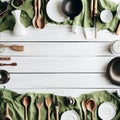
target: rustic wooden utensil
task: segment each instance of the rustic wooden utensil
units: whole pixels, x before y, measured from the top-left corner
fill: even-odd
[[[11,120],[11,118],[9,112],[8,103],[6,103],[6,111],[4,120]]]
[[[43,105],[43,101],[39,100],[41,99],[37,97],[36,100],[36,106],[38,110],[38,120],[42,119],[41,118],[40,113],[40,111]]]
[[[11,57],[0,57],[0,60],[11,60]]]
[[[48,120],[50,120],[50,109],[52,102],[50,98],[51,97],[47,97],[45,100],[46,105],[48,109]]]
[[[86,100],[82,100],[82,107],[84,114],[84,120],[86,120],[86,113],[87,109],[86,105],[87,101]]]
[[[24,46],[20,45],[8,45],[0,44],[0,47],[4,47],[2,48],[7,47],[11,49],[11,50],[18,51],[24,51]]]
[[[89,101],[88,99],[86,106],[88,111],[89,110],[92,114],[92,120],[96,119],[94,117],[94,111],[96,107],[96,105],[95,101],[90,99]]]
[[[25,110],[25,120],[28,120],[28,111],[27,110],[30,103],[30,97],[29,96],[25,96],[24,98],[23,96],[22,102],[24,106]]]
[[[11,64],[4,63],[0,63],[0,66],[17,66],[17,63],[9,63]]]
[[[35,28],[39,28],[37,24],[37,7],[38,5],[37,0],[34,0],[34,16],[32,21],[34,29]]]
[[[37,22],[37,26],[41,29],[43,29],[45,25],[45,22],[43,18],[40,13],[41,6],[41,2],[42,1],[38,0],[38,8],[37,6],[38,10]]]

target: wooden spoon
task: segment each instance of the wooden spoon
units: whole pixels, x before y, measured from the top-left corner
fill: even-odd
[[[38,11],[37,22],[37,26],[41,29],[43,29],[45,25],[44,19],[43,18],[40,13],[41,5],[41,4],[40,0],[38,0]]]
[[[11,49],[11,50],[18,51],[24,51],[24,46],[20,45],[8,45],[0,44],[0,47],[4,47],[2,48],[7,47]]]
[[[24,104],[25,112],[25,120],[28,120],[28,114],[27,109],[30,103],[30,97],[29,96],[25,96],[22,100],[23,106]]]
[[[92,113],[92,120],[94,120],[94,111],[96,107],[96,105],[95,101],[90,99],[89,101],[88,99],[86,106],[88,110]]]
[[[82,107],[84,114],[84,120],[86,120],[86,113],[87,109],[86,105],[87,101],[86,100],[82,100]]]
[[[4,120],[11,120],[11,118],[9,114],[8,103],[6,103],[6,111]]]
[[[41,101],[37,96],[36,101],[36,106],[38,110],[38,120],[40,120],[41,116],[40,118],[40,111],[43,105],[43,101]]]
[[[0,63],[0,66],[17,66],[17,63],[12,63],[8,64],[4,63]]]
[[[45,100],[46,105],[48,109],[48,120],[50,120],[50,108],[52,103],[50,98],[48,96]]]
[[[34,29],[35,28],[39,28],[37,25],[37,9],[38,3],[37,5],[37,0],[34,0],[34,16],[32,21]]]

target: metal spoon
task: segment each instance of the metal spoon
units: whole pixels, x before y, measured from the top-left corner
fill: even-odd
[[[30,103],[30,97],[29,96],[25,96],[22,100],[23,106],[24,104],[25,112],[25,120],[28,120],[28,113],[27,109]]]
[[[37,26],[41,29],[43,29],[45,25],[45,22],[43,18],[40,13],[41,5],[41,4],[40,0],[38,0],[38,14],[37,19],[36,23],[37,21]]]
[[[37,23],[37,0],[34,0],[34,16],[32,21],[33,25],[34,28],[38,28]]]
[[[11,118],[9,114],[8,103],[6,103],[6,111],[4,120],[11,120]]]
[[[82,107],[84,114],[84,120],[86,120],[86,113],[87,109],[86,105],[87,101],[86,100],[82,100]]]
[[[90,99],[89,101],[88,99],[86,106],[88,111],[89,110],[92,114],[92,120],[94,120],[94,111],[96,107],[96,105],[95,101]]]
[[[48,109],[48,120],[50,120],[50,108],[52,103],[50,98],[48,96],[45,100],[46,105]]]

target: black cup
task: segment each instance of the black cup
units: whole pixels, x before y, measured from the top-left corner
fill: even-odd
[[[110,81],[114,84],[116,85],[120,85],[120,57],[115,57],[117,58],[112,59],[109,63],[107,67],[107,76]]]
[[[0,84],[2,84],[7,83],[10,79],[10,75],[7,71],[3,70],[0,70]]]

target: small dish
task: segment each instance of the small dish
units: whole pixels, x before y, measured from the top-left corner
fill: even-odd
[[[49,1],[48,1],[46,9],[47,14],[50,19],[56,22],[63,22],[67,19],[67,15],[66,17],[62,11],[61,4],[62,4],[62,0],[51,0]]]
[[[111,11],[107,10],[103,10],[100,14],[100,18],[102,22],[107,23],[111,21],[113,17],[113,15]]]
[[[108,78],[113,84],[120,85],[120,57],[116,57],[114,58],[108,63],[107,70],[107,76]]]
[[[62,115],[60,120],[80,120],[80,118],[77,112],[73,110],[69,110],[65,112],[62,114]]]
[[[105,102],[101,104],[98,109],[98,113],[99,117],[103,120],[111,120],[115,117],[116,113],[116,109],[115,105],[111,102]]]
[[[10,75],[7,71],[3,70],[0,70],[0,84],[2,84],[7,83],[10,79]]]

